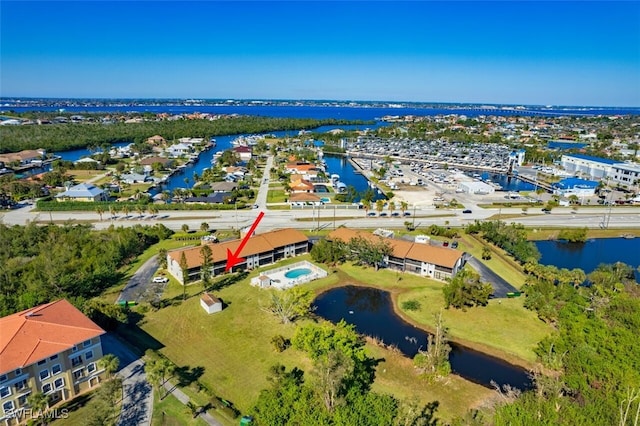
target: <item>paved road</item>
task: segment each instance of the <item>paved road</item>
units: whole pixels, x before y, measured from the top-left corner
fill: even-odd
[[[158,255],[154,255],[141,266],[134,274],[123,289],[118,298],[118,302],[123,301],[137,301],[135,302],[145,301],[158,300],[161,296],[166,284],[162,283],[153,283],[152,279],[159,266],[157,256]]]
[[[123,379],[123,392],[122,411],[118,422],[118,426],[149,426],[151,422],[153,406],[153,394],[151,385],[147,382],[146,375],[144,371],[144,362],[134,353],[114,336],[109,334],[102,337],[103,352],[114,354],[120,361],[120,368],[117,374]]]
[[[571,208],[554,208],[551,214],[544,214],[536,207],[531,207],[526,215],[522,214],[522,208],[479,208],[472,204],[464,204],[472,207],[472,214],[462,214],[460,210],[437,209],[432,206],[417,206],[415,211],[416,221],[422,228],[432,224],[458,226],[463,226],[474,221],[505,215],[503,220],[534,227],[539,226],[564,228],[577,227],[600,228],[604,218],[610,210],[608,222],[609,228],[636,228],[640,226],[640,208],[624,206],[579,208],[575,213]],[[147,215],[142,218],[135,217],[101,220],[96,212],[33,212],[31,206],[21,208],[4,212],[0,221],[7,225],[19,224],[24,225],[28,222],[47,223],[52,220],[57,223],[72,220],[82,223],[91,223],[97,229],[105,229],[111,226],[132,226],[142,224],[154,225],[159,222],[174,230],[179,230],[183,224],[189,225],[190,229],[198,229],[203,221],[207,221],[214,229],[234,229],[252,225],[258,213],[258,209],[235,210],[193,210],[164,212],[158,218]],[[316,228],[318,223],[294,220],[298,218],[311,219],[319,214],[322,218],[320,228],[333,227],[334,207],[329,205],[319,208],[312,208],[289,210],[274,210],[270,211],[266,209],[266,194],[268,187],[263,178],[258,195],[259,210],[266,212],[257,230],[258,234],[267,230],[289,227],[304,229]],[[337,219],[334,226],[345,226],[355,228],[404,228],[404,222],[409,218],[397,217],[365,217],[364,210],[336,208],[335,213]],[[410,213],[414,215],[414,210],[410,207]]]
[[[477,259],[472,256],[470,256],[467,261],[471,267],[479,273],[482,281],[490,283],[494,289],[493,298],[507,298],[506,294],[510,292],[514,292],[518,290]]]

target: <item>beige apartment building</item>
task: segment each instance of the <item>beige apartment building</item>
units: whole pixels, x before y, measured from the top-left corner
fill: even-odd
[[[20,413],[29,409],[27,401],[29,395],[41,392],[48,396],[50,406],[70,399],[98,385],[103,377],[104,370],[98,365],[98,360],[103,356],[101,336],[106,332],[88,318],[66,300],[59,300],[0,318],[0,425],[13,425],[18,423],[18,419],[25,419]]]

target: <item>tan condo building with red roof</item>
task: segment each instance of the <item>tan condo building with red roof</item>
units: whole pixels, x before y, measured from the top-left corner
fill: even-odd
[[[41,392],[48,396],[50,405],[71,399],[99,384],[104,370],[99,367],[97,361],[103,356],[101,338],[105,331],[88,318],[66,300],[59,300],[0,318],[0,401],[2,409],[0,421],[8,425],[17,424],[19,418],[25,418],[17,414],[28,408],[27,399],[29,395]]]
[[[265,265],[274,263],[282,259],[303,254],[309,252],[309,240],[302,232],[289,228],[254,235],[250,237],[240,254],[244,260],[235,265],[233,271],[250,270]],[[180,262],[184,253],[187,266],[187,281],[198,281],[200,277],[203,260],[200,252],[201,246],[169,251],[167,255],[167,269],[181,284],[185,283]],[[218,276],[225,272],[228,249],[234,254],[242,240],[236,240],[218,243],[205,243],[211,248],[212,254],[211,276]]]
[[[454,249],[413,242],[394,238],[386,238],[367,232],[354,230],[347,228],[339,228],[328,234],[327,239],[348,242],[356,237],[371,241],[384,241],[390,245],[392,252],[384,261],[386,267],[404,272],[409,272],[434,279],[443,280],[455,276],[465,263],[465,253]]]

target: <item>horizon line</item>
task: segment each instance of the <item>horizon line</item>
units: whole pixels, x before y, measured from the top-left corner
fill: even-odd
[[[383,103],[393,105],[409,104],[410,105],[469,105],[486,106],[541,107],[545,108],[556,107],[603,108],[613,108],[640,109],[640,106],[618,105],[589,105],[567,104],[511,103],[489,102],[474,102],[462,101],[458,102],[448,101],[407,101],[391,100],[325,99],[303,98],[210,98],[180,97],[79,97],[72,96],[70,97],[29,96],[0,96],[0,102],[11,100],[68,100],[72,101],[76,100],[95,101],[166,101],[219,102],[323,102],[342,103],[346,104],[351,103]]]

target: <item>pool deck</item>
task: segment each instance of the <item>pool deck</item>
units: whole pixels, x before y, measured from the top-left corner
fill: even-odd
[[[267,286],[259,284],[260,280],[252,281],[252,285],[258,285],[264,288],[275,288],[283,290],[317,279],[326,277],[328,275],[326,271],[319,267],[307,261],[304,261],[274,269],[263,271],[258,278],[266,276],[270,279],[270,285]],[[311,272],[295,278],[287,278],[284,274],[297,269],[309,269]]]

